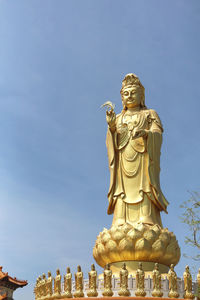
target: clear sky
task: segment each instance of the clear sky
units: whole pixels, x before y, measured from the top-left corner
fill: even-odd
[[[126,74],[132,72],[138,75],[146,90],[146,105],[158,112],[164,127],[164,136],[161,163],[161,184],[163,192],[170,203],[168,215],[162,215],[164,225],[176,234],[183,253],[192,253],[193,249],[185,246],[184,239],[187,229],[179,220],[181,203],[189,198],[188,191],[199,191],[200,149],[199,133],[200,91],[199,77],[200,57],[200,0],[139,0],[8,0],[0,0],[0,190],[1,201],[0,216],[0,264],[12,275],[29,281],[28,287],[15,291],[15,300],[32,300],[35,280],[41,274],[50,270],[55,274],[56,268],[60,267],[62,275],[68,265],[74,273],[78,264],[82,266],[85,276],[93,262],[92,249],[98,234],[105,227],[110,228],[112,216],[106,216],[109,175],[105,143],[106,129],[105,111],[100,109],[100,105],[109,99],[116,104],[116,113],[120,112],[122,108],[120,94],[121,82]],[[182,257],[176,270],[182,276],[186,263],[193,265],[192,261]]]

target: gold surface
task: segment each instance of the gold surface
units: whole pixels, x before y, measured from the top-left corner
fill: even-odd
[[[197,279],[197,299],[200,300],[200,269],[198,270]]]
[[[126,222],[134,226],[136,222],[139,222],[152,225],[158,223],[161,227],[160,211],[166,211],[168,203],[161,191],[159,179],[160,165],[160,150],[162,142],[162,134],[163,130],[161,122],[156,112],[151,109],[147,109],[144,103],[144,89],[138,78],[133,74],[127,74],[123,81],[121,93],[122,97],[123,109],[119,115],[116,115],[112,105],[106,113],[106,118],[108,125],[108,131],[106,143],[107,145],[110,173],[110,186],[108,194],[109,203],[108,214],[114,213],[113,224],[120,225]]]
[[[64,277],[64,293],[63,297],[68,298],[72,298],[72,291],[71,293],[72,287],[72,275],[70,271],[70,269],[71,268],[67,267],[67,271]]]
[[[145,276],[145,274],[142,267],[142,263],[140,261],[139,266],[136,272],[136,289],[135,294],[138,298],[139,296],[141,297],[145,297],[146,295],[144,282]]]
[[[87,293],[87,296],[90,297],[96,297],[98,296],[97,287],[97,270],[96,272],[95,267],[93,263],[91,266],[91,270],[88,274],[89,280],[89,289]]]
[[[177,275],[175,271],[174,270],[174,266],[175,265],[171,264],[170,269],[168,273],[168,277],[167,275],[169,282],[169,292],[168,294],[169,298],[178,298],[179,296],[177,282]]]
[[[108,124],[108,128],[106,142],[108,156],[110,175],[110,185],[108,193],[108,214],[113,214],[113,219],[112,226],[109,230],[105,229],[99,234],[93,251],[93,255],[97,263],[103,267],[109,263],[128,260],[157,262],[169,266],[172,262],[175,266],[180,258],[180,249],[178,243],[174,234],[167,229],[163,229],[160,213],[162,211],[167,212],[167,208],[168,202],[161,191],[159,175],[160,171],[160,152],[162,141],[163,128],[159,117],[155,111],[146,107],[145,102],[144,88],[137,76],[133,74],[127,74],[123,80],[121,92],[123,109],[120,114],[116,115],[114,111],[114,105],[109,101],[102,105],[108,107],[106,114],[106,120]]]
[[[60,271],[58,268],[56,271],[56,277],[54,279],[54,290],[53,297],[56,298],[60,298],[61,294],[61,278]]]
[[[189,270],[189,266],[187,265],[185,268],[185,272],[183,273],[184,285],[184,292],[185,290],[184,297],[186,299],[194,299],[195,296],[194,295],[192,292],[192,277]]]
[[[53,279],[51,275],[51,273],[52,272],[48,271],[48,277],[46,281],[46,293],[47,299],[51,298],[53,293]]]
[[[75,288],[74,297],[77,298],[84,297],[83,288],[83,271],[82,273],[81,268],[79,265],[77,268],[77,272],[75,274]]]
[[[129,275],[131,275],[134,277],[136,277],[136,272],[138,268],[138,261],[125,261],[126,265],[126,269],[128,270]],[[143,270],[145,271],[145,277],[152,276],[152,272],[155,264],[154,262],[146,262],[142,261]],[[114,276],[119,277],[120,270],[124,262],[123,261],[121,262],[110,263],[110,268],[112,271],[113,275],[116,275]],[[163,274],[167,275],[168,269],[170,269],[166,266],[161,264],[159,264],[160,273]],[[102,278],[102,274],[98,277]]]
[[[124,263],[120,271],[120,290],[118,291],[118,295],[121,296],[130,296],[130,291],[128,289],[128,270],[126,268],[126,264]]]
[[[103,273],[104,279],[104,288],[102,293],[103,297],[111,297],[113,296],[112,285],[112,270],[111,272],[109,264],[107,264]]]
[[[155,265],[154,269],[152,273],[153,283],[153,287],[152,296],[155,297],[161,297],[163,296],[163,292],[161,290],[161,275],[159,271],[159,267],[158,263],[155,263]]]
[[[158,262],[169,267],[171,263],[177,264],[180,258],[180,250],[178,243],[174,234],[166,229],[161,228],[159,225],[150,226],[143,224],[138,224],[134,227],[129,224],[125,223],[124,225],[118,226],[112,226],[110,230],[104,228],[103,232],[101,232],[97,238],[95,246],[93,250],[93,255],[96,261],[100,266],[104,267],[108,263],[129,261],[133,261],[154,262],[152,263]],[[135,271],[139,264],[135,264]],[[166,266],[166,272],[168,272],[168,268]],[[151,271],[153,268],[151,265]]]

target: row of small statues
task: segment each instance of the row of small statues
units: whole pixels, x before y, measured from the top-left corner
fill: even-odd
[[[75,274],[75,291],[72,295],[72,275],[68,266],[67,271],[64,277],[64,292],[61,296],[61,277],[59,268],[57,269],[55,278],[53,279],[49,270],[47,279],[45,274],[38,277],[34,291],[35,295],[35,299],[40,300],[62,298],[69,298],[76,297],[74,298],[84,297],[84,288],[83,273],[79,265]],[[140,263],[136,272],[136,287],[135,296],[140,297],[145,297],[146,295],[144,281],[145,283],[145,273],[142,267],[142,263]],[[152,297],[162,297],[163,295],[161,284],[161,276],[158,263],[156,263],[152,273],[153,285]],[[177,282],[177,275],[174,269],[174,265],[172,264],[168,272],[169,290],[168,297],[173,298],[178,298],[179,296]],[[104,288],[102,294],[105,297],[113,297],[112,284],[112,271],[109,264],[107,264],[103,272],[104,280]],[[120,288],[118,292],[118,296],[130,296],[130,292],[128,288],[128,271],[124,262],[120,271]],[[87,291],[87,297],[98,297],[97,286],[97,272],[93,263],[90,272],[88,273],[89,277],[89,287]],[[184,299],[192,299],[195,297],[192,291],[192,277],[189,270],[189,266],[186,266],[183,276],[184,282]],[[198,292],[197,298],[200,298],[200,268],[197,277],[198,289],[197,294]],[[53,287],[53,280],[54,282],[54,290]]]

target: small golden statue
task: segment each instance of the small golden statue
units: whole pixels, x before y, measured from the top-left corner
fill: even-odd
[[[87,296],[90,297],[96,297],[98,296],[97,287],[97,270],[96,272],[95,267],[93,263],[91,266],[91,270],[88,274],[89,278],[89,289],[87,293]]]
[[[152,296],[155,297],[161,297],[163,296],[163,292],[161,290],[161,276],[159,271],[159,267],[158,263],[155,263],[155,267],[152,273],[153,281],[153,287]]]
[[[145,274],[142,268],[142,264],[140,261],[139,266],[136,272],[136,286],[137,290],[135,291],[135,295],[138,297],[145,297],[146,295],[144,283],[145,279]]]
[[[50,299],[52,297],[53,291],[53,279],[51,275],[51,273],[52,272],[48,271],[48,277],[46,281],[46,287],[47,295],[47,299]]]
[[[126,268],[126,264],[124,263],[120,271],[120,289],[118,293],[119,296],[130,296],[130,292],[128,288],[128,270]]]
[[[197,300],[200,300],[200,269],[198,270],[197,279]]]
[[[47,294],[46,285],[46,276],[43,272],[41,283],[40,285],[42,297],[44,299],[46,299]]]
[[[192,292],[192,277],[189,270],[189,266],[187,265],[185,268],[185,272],[183,273],[184,285],[184,292],[185,290],[184,297],[186,299],[194,299],[195,296],[194,295]]]
[[[40,298],[39,291],[39,276],[36,281],[36,283],[34,289],[35,299],[39,299]]]
[[[112,271],[110,270],[110,266],[111,265],[107,264],[104,271],[104,289],[102,293],[103,296],[106,297],[111,297],[113,296],[112,285]]]
[[[61,294],[61,278],[60,271],[58,268],[56,271],[56,277],[54,279],[54,292],[53,297],[56,298],[60,298]]]
[[[67,298],[72,298],[73,296],[71,291],[72,289],[72,275],[70,271],[70,269],[71,268],[67,267],[66,274],[64,277],[64,297]]]
[[[41,286],[42,281],[42,277],[40,275],[38,278],[37,288],[36,286],[37,290],[38,299],[41,299],[43,295],[42,294],[42,284]]]
[[[83,288],[83,272],[81,270],[80,264],[77,268],[77,272],[75,274],[75,290],[74,297],[77,298],[84,297]]]
[[[177,275],[175,271],[174,270],[174,266],[172,263],[170,266],[170,269],[168,273],[169,286],[169,290],[168,297],[171,298],[178,298],[179,296],[177,284]]]

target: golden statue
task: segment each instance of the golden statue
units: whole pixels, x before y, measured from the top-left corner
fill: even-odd
[[[67,298],[72,298],[73,296],[71,291],[72,289],[72,275],[70,271],[70,269],[71,268],[67,267],[66,274],[64,277],[64,297]]]
[[[39,289],[39,276],[36,281],[36,283],[34,289],[35,299],[39,299],[40,298]]]
[[[106,142],[107,146],[110,171],[110,186],[108,194],[109,203],[108,214],[114,213],[113,222],[114,225],[122,225],[126,222],[134,226],[136,222],[153,225],[158,224],[162,227],[160,215],[160,211],[164,210],[166,213],[168,203],[161,191],[159,179],[160,167],[160,152],[163,128],[160,119],[155,111],[146,107],[144,100],[144,88],[137,76],[133,74],[129,74],[123,79],[121,92],[123,105],[123,111],[118,115],[116,115],[113,109],[107,110],[106,117],[108,125],[107,141]]]
[[[60,271],[58,268],[56,271],[56,277],[54,279],[54,292],[53,296],[54,298],[58,297],[58,299],[61,295],[61,278]]]
[[[89,289],[87,293],[87,296],[90,297],[96,297],[98,296],[97,287],[97,270],[96,272],[95,267],[93,263],[91,266],[91,270],[88,274],[89,278]]]
[[[120,288],[119,293],[118,291],[119,296],[130,296],[130,291],[128,289],[128,270],[126,268],[126,264],[124,263],[120,271]]]
[[[42,277],[40,275],[37,280],[37,287],[36,285],[37,291],[38,299],[41,299],[43,295],[42,292],[42,284],[41,286],[42,281]]]
[[[184,285],[184,292],[185,290],[184,297],[186,299],[193,299],[195,297],[193,293],[192,292],[192,277],[189,270],[189,266],[187,265],[185,268],[185,272],[183,273]]]
[[[161,290],[161,275],[160,275],[158,263],[155,263],[155,267],[152,273],[153,283],[153,287],[152,296],[155,297],[161,297],[163,296],[163,292]]]
[[[82,273],[81,268],[79,265],[77,268],[77,272],[75,274],[75,290],[74,297],[77,298],[84,297],[83,288],[83,271]]]
[[[197,300],[200,300],[200,269],[198,270],[197,279]]]
[[[106,266],[103,275],[104,273],[104,289],[102,293],[103,296],[106,297],[111,297],[113,296],[112,285],[112,271],[110,270],[110,266],[108,263]]]
[[[138,297],[145,297],[146,295],[144,283],[145,279],[145,274],[142,268],[142,264],[140,261],[139,266],[136,272],[136,286],[137,290],[135,291],[135,295]]]
[[[105,229],[99,234],[93,251],[93,255],[98,264],[103,267],[109,263],[112,270],[117,274],[121,266],[121,262],[125,262],[130,274],[134,274],[138,266],[138,261],[143,261],[143,267],[145,271],[151,271],[155,261],[158,262],[162,273],[167,272],[171,263],[177,264],[180,258],[180,250],[175,235],[166,228],[163,228],[160,215],[161,210],[167,213],[168,202],[161,191],[159,175],[160,173],[160,154],[162,139],[163,128],[160,119],[155,110],[147,108],[145,104],[145,97],[144,88],[137,76],[133,74],[127,74],[122,83],[121,93],[123,108],[120,114],[116,115],[114,111],[114,105],[109,101],[102,105],[107,106],[106,117],[108,128],[106,141],[108,156],[110,175],[110,185],[108,193],[108,214],[113,214],[113,221],[110,229]]]
[[[171,264],[170,269],[168,273],[169,286],[169,290],[168,297],[171,298],[178,298],[179,296],[177,284],[177,275],[175,271],[174,270],[174,266],[175,265]]]
[[[46,285],[46,276],[43,272],[41,283],[40,286],[42,297],[42,298],[46,298],[47,294]]]
[[[46,281],[46,287],[47,295],[47,299],[51,298],[53,293],[53,279],[50,271],[48,271],[48,277]]]

